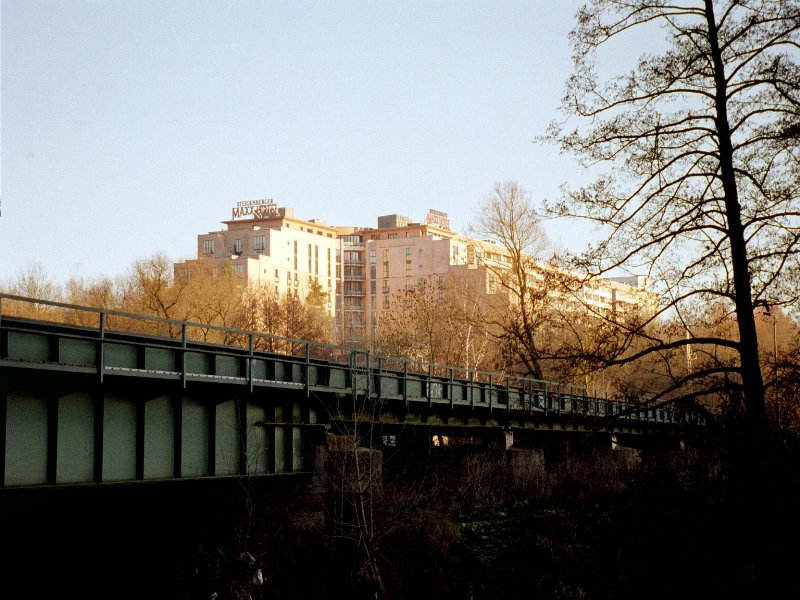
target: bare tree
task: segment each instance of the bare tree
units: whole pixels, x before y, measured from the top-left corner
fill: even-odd
[[[237,327],[257,331],[267,335],[255,341],[257,349],[292,353],[300,350],[293,345],[279,338],[289,338],[323,342],[329,342],[332,335],[332,320],[326,308],[327,296],[318,284],[312,284],[305,300],[292,292],[282,293],[272,285],[251,285],[246,288],[236,322]]]
[[[245,285],[242,278],[235,272],[230,262],[219,266],[199,261],[188,266],[185,274],[178,278],[176,285],[183,289],[184,297],[181,301],[183,318],[204,324],[227,328],[234,327],[237,322],[242,308]],[[200,329],[203,341],[217,341],[223,343],[230,343],[234,336],[229,332],[205,327]]]
[[[111,310],[120,309],[120,289],[121,283],[105,276],[92,279],[87,279],[79,277],[71,277],[64,286],[65,301],[71,304],[79,306],[88,306],[101,309]],[[98,326],[98,314],[81,310],[65,310],[64,317],[65,322],[86,326]]]
[[[463,367],[466,371],[484,368],[489,355],[489,337],[484,326],[485,304],[473,288],[473,283],[467,278],[452,274],[445,277],[435,275],[420,279],[414,289],[397,291],[392,297],[390,307],[382,312],[373,343],[374,349],[383,354],[406,357],[425,363]]]
[[[187,279],[179,278],[173,281],[173,264],[169,257],[159,251],[148,258],[136,260],[133,264],[129,275],[125,282],[121,301],[126,311],[172,319],[186,319],[184,302]],[[156,332],[173,336],[178,334],[180,328],[171,323],[166,326],[159,324],[156,328]],[[142,327],[143,323],[136,326]]]
[[[2,286],[2,290],[12,294],[29,298],[48,301],[59,301],[61,297],[61,288],[51,277],[40,263],[36,262],[26,264],[10,282]],[[4,311],[8,314],[37,318],[47,317],[52,318],[54,313],[53,307],[36,303],[6,301]]]
[[[65,285],[65,291],[66,301],[72,304],[95,307],[105,309],[116,309],[119,305],[119,283],[108,277],[102,276],[93,280],[89,280],[82,278],[70,278]]]
[[[507,349],[510,361],[519,365],[524,373],[539,379],[543,377],[541,348],[536,336],[542,327],[549,286],[545,281],[553,271],[542,268],[540,261],[549,244],[532,204],[529,192],[512,181],[495,184],[494,191],[484,199],[470,231],[474,237],[499,245],[500,252],[492,252],[490,247],[477,243],[471,249],[478,264],[486,268],[490,279],[490,292],[502,292],[494,303],[491,320]]]
[[[52,301],[59,301],[61,293],[59,287],[53,280],[40,263],[36,262],[31,262],[24,267],[12,280],[8,288],[10,293],[30,298]]]
[[[685,0],[675,3],[664,0],[592,0],[577,13],[577,23],[572,35],[575,69],[567,84],[563,105],[567,116],[579,118],[577,127],[555,122],[544,139],[558,143],[563,151],[578,155],[587,167],[605,163],[611,169],[590,185],[570,191],[552,209],[555,216],[587,218],[605,227],[609,236],[582,256],[579,265],[599,275],[620,267],[645,267],[667,300],[660,314],[670,313],[687,322],[688,335],[671,341],[651,334],[644,323],[620,328],[647,341],[642,351],[605,357],[609,365],[683,347],[731,348],[738,360],[674,379],[671,393],[697,393],[693,385],[714,375],[743,398],[752,444],[762,448],[768,432],[754,312],[760,304],[787,305],[798,301],[797,286],[800,200],[800,70],[796,59],[800,37],[800,6],[795,0]],[[659,26],[667,47],[661,53],[644,54],[632,70],[601,84],[596,76],[597,51],[636,30],[654,33]],[[687,317],[693,306],[720,300],[735,319],[736,337],[694,335]]]

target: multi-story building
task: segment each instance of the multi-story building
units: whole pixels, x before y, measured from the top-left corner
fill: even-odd
[[[227,229],[199,235],[197,241],[197,259],[176,263],[174,267],[175,276],[187,275],[190,263],[200,261],[209,262],[219,268],[231,268],[249,283],[271,286],[283,293],[295,293],[304,298],[308,293],[312,282],[317,283],[328,296],[330,313],[334,314],[333,298],[335,298],[340,277],[336,269],[340,247],[339,230],[328,226],[318,220],[307,221],[294,218],[292,208],[279,208],[270,201],[250,201],[262,202],[260,211],[246,213],[254,215],[252,219],[241,219],[234,208],[234,219],[223,222]]]
[[[328,309],[334,318],[340,340],[361,340],[376,329],[382,312],[390,307],[392,296],[401,291],[412,291],[424,281],[433,281],[443,285],[447,277],[469,278],[477,290],[488,295],[498,292],[497,273],[511,262],[504,248],[490,242],[473,240],[450,230],[446,214],[431,210],[424,224],[397,214],[378,217],[378,228],[328,226],[318,219],[306,220],[295,218],[291,208],[278,208],[272,200],[238,202],[224,230],[198,235],[196,259],[175,264],[175,272],[178,276],[188,271],[190,263],[209,260],[220,269],[228,265],[249,283],[272,286],[282,293],[295,293],[304,298],[309,291],[311,283],[315,281],[328,296]],[[658,298],[646,290],[645,278],[596,279],[581,288],[581,301],[595,308],[614,310],[628,306],[654,305]]]

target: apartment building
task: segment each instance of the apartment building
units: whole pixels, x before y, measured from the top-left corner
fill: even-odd
[[[191,263],[203,261],[220,269],[231,268],[249,283],[271,286],[283,293],[296,293],[302,298],[308,294],[312,282],[316,283],[328,294],[330,315],[335,315],[333,300],[336,296],[339,279],[336,269],[338,252],[340,248],[339,229],[327,226],[320,220],[303,220],[295,218],[292,209],[277,207],[272,200],[239,202],[262,204],[245,204],[245,208],[255,206],[262,210],[243,213],[234,208],[232,220],[222,222],[226,229],[197,235],[197,258],[174,264],[174,274],[179,277],[188,274]]]
[[[292,208],[278,207],[271,199],[238,202],[232,211],[232,219],[222,222],[226,229],[199,235],[197,239],[197,259],[174,264],[176,277],[188,272],[191,263],[206,261],[221,269],[229,266],[249,283],[271,286],[282,292],[306,297],[313,281],[328,295],[328,309],[336,324],[338,336],[342,341],[363,339],[377,328],[382,312],[390,307],[392,297],[400,291],[411,291],[425,280],[443,285],[448,277],[468,278],[475,288],[488,295],[499,292],[495,273],[511,262],[505,249],[491,242],[470,239],[450,230],[446,213],[431,210],[423,223],[399,214],[378,216],[377,227],[329,226],[317,219],[307,220],[296,218]],[[580,300],[598,309],[615,310],[631,306],[654,305],[658,298],[646,290],[646,280],[640,277],[595,280],[583,286]]]

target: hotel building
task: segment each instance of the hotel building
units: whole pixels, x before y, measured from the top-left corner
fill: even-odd
[[[431,210],[423,224],[397,214],[378,217],[377,227],[329,226],[317,219],[307,220],[296,218],[292,209],[279,207],[271,200],[241,201],[234,207],[231,220],[222,222],[226,229],[199,235],[197,239],[197,259],[174,264],[175,276],[187,275],[191,263],[203,261],[219,268],[231,268],[248,283],[270,286],[282,293],[294,293],[304,298],[316,282],[327,295],[330,314],[335,320],[338,338],[342,341],[361,340],[378,326],[381,311],[389,308],[392,296],[402,290],[410,291],[425,280],[444,284],[447,277],[468,278],[486,295],[496,293],[495,269],[487,268],[487,263],[499,266],[509,262],[504,248],[489,242],[473,240],[450,230],[447,214]],[[657,303],[655,295],[646,291],[645,277],[594,280],[581,289],[581,300],[594,308],[614,310]]]

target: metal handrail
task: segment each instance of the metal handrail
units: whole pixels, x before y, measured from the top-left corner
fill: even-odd
[[[85,312],[98,315],[97,329],[101,338],[107,339],[109,333],[132,333],[126,330],[112,329],[107,321],[109,316],[143,321],[173,326],[179,335],[153,336],[179,341],[185,349],[187,342],[203,343],[225,348],[234,348],[238,351],[230,354],[239,355],[243,350],[252,356],[254,339],[263,339],[275,342],[284,349],[273,353],[301,360],[300,364],[308,365],[311,358],[319,358],[335,364],[346,365],[356,351],[381,360],[383,376],[391,376],[386,363],[396,362],[402,365],[402,376],[407,379],[409,375],[421,377],[424,382],[438,381],[445,384],[454,382],[454,373],[464,372],[463,380],[470,389],[470,402],[474,402],[475,390],[485,389],[491,403],[493,390],[498,389],[497,381],[518,383],[513,388],[521,394],[531,395],[541,391],[545,398],[559,397],[561,401],[568,396],[571,400],[569,412],[575,412],[575,403],[577,399],[601,401],[624,408],[615,414],[634,415],[639,412],[662,408],[662,404],[636,403],[625,400],[609,399],[604,390],[489,371],[483,371],[448,365],[439,365],[409,358],[375,353],[362,348],[273,335],[253,330],[238,329],[192,321],[188,321],[27,297],[4,293],[0,293],[0,324],[3,318],[3,300]],[[225,333],[239,338],[244,345],[189,339],[186,332],[192,328]],[[72,324],[52,319],[28,319],[39,322],[55,322],[66,326]],[[297,348],[297,352],[287,353],[286,349]],[[560,401],[559,406],[549,410],[561,412]],[[403,396],[406,401],[408,397],[404,385]],[[433,374],[438,372],[447,374],[441,376]],[[507,384],[504,389],[513,389]],[[398,369],[397,378],[401,375]]]

